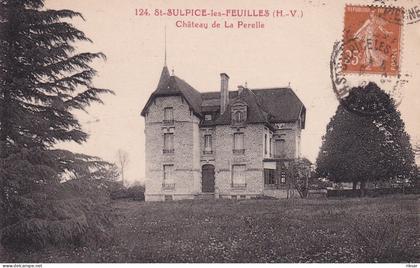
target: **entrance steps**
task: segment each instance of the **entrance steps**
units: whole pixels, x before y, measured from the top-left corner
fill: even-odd
[[[195,194],[195,199],[215,199],[215,193],[200,193],[196,195]]]

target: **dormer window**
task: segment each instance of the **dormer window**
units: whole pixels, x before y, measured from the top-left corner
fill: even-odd
[[[235,111],[237,112],[234,112],[234,120],[236,123],[240,123],[244,121],[244,119],[243,112],[239,111]]]
[[[247,104],[242,101],[238,101],[234,103],[231,108],[231,120],[233,125],[242,125],[246,122],[247,118]]]

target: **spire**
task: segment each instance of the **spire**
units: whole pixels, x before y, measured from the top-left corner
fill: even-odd
[[[170,73],[167,66],[167,60],[166,41],[166,26],[165,24],[164,31],[164,66],[161,72],[161,74],[156,91],[157,90],[163,89],[167,84],[170,78]]]
[[[164,31],[164,66],[167,66],[167,54],[166,39],[166,26],[165,24]]]
[[[161,74],[157,88],[157,90],[162,89],[163,89],[169,80],[170,78],[170,74],[168,69],[166,65],[165,65],[162,70]]]

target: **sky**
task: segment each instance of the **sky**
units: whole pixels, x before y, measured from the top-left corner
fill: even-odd
[[[230,76],[229,89],[236,90],[237,86],[246,82],[249,88],[280,87],[290,86],[307,107],[306,127],[302,133],[302,155],[315,162],[326,126],[338,106],[338,102],[331,85],[329,63],[334,42],[342,40],[344,25],[344,8],[346,4],[371,4],[375,1],[302,1],[209,1],[83,0],[46,0],[46,9],[69,9],[83,13],[84,20],[77,18],[72,20],[73,24],[92,39],[94,43],[76,43],[78,51],[103,52],[107,57],[106,61],[95,61],[93,65],[99,73],[94,80],[95,86],[112,89],[116,95],[103,95],[104,105],[94,104],[88,109],[88,113],[76,112],[84,130],[90,134],[89,140],[81,145],[70,143],[57,145],[71,150],[101,157],[115,163],[118,149],[126,151],[130,157],[126,173],[127,181],[144,181],[145,167],[144,153],[145,149],[144,120],[140,113],[150,95],[156,88],[164,62],[165,40],[164,30],[166,26],[167,65],[170,70],[201,92],[220,90],[220,73],[225,72]],[[414,143],[420,142],[420,121],[418,117],[420,110],[420,52],[417,47],[420,42],[420,22],[402,26],[403,32],[401,43],[401,73],[407,75],[408,84],[398,89],[402,103],[398,107],[406,124],[406,129]],[[263,18],[259,17],[235,18],[154,16],[155,9],[193,9],[217,10],[238,9],[280,11],[290,16]],[[209,23],[209,29],[176,27],[182,22]],[[264,24],[264,28],[250,29],[236,28],[238,21]],[[395,5],[410,8],[420,5],[420,1],[385,1]],[[235,24],[234,28],[210,28],[215,20],[223,26],[225,22]],[[354,81],[368,80],[380,80],[378,76],[364,75]],[[136,16],[136,9],[147,9],[151,16]],[[393,79],[383,87],[393,86]],[[290,10],[296,10],[295,17],[291,16]]]

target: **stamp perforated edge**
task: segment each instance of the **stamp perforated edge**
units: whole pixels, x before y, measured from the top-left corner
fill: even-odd
[[[344,11],[343,15],[342,24],[341,48],[339,52],[338,59],[340,63],[341,68],[340,69],[340,74],[345,76],[346,75],[356,75],[363,76],[378,75],[387,77],[388,76],[392,76],[383,72],[373,72],[353,71],[349,71],[343,72],[341,64],[342,63],[343,51],[345,36],[344,38],[345,30],[345,11],[347,7],[359,7],[376,8],[397,9],[402,10],[403,14],[402,15],[402,21],[399,25],[400,27],[399,58],[399,62],[398,71],[396,75],[392,75],[399,77],[401,74],[403,61],[403,57],[404,35],[405,35],[404,28],[406,18],[405,17],[405,8],[402,6],[383,5],[371,4],[367,5],[359,4],[346,4],[344,7]]]

